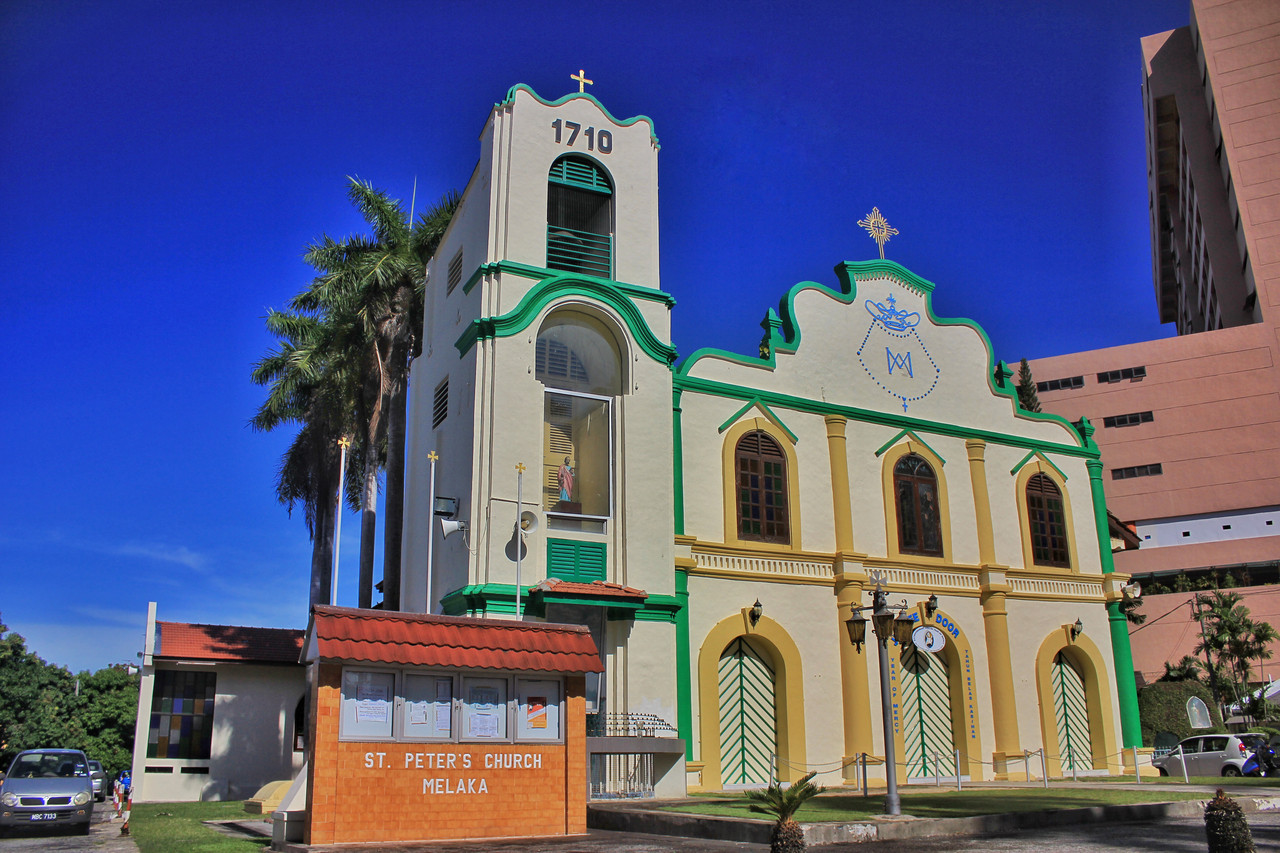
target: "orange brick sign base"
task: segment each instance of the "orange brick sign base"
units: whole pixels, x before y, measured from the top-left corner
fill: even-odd
[[[586,833],[586,776],[583,678],[566,678],[565,744],[523,744],[338,742],[341,666],[321,664],[314,704],[314,748],[309,767],[307,844],[561,835]]]

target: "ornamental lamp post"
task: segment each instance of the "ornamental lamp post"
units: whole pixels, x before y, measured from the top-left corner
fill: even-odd
[[[866,618],[862,611],[871,610],[871,619],[878,647],[887,790],[885,801],[885,814],[898,816],[901,812],[896,776],[896,759],[893,733],[889,679],[888,643],[891,637],[904,649],[911,647],[914,622],[906,616],[907,602],[894,606],[888,604],[882,580],[877,579],[874,586],[872,604],[868,606],[851,605],[851,616],[846,622],[850,640],[859,654],[866,637]]]

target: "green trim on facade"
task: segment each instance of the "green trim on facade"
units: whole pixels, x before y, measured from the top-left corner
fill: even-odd
[[[552,107],[559,106],[569,101],[579,99],[585,99],[596,105],[617,127],[628,127],[641,122],[646,122],[650,127],[650,137],[656,149],[661,148],[652,119],[644,115],[639,115],[623,121],[616,118],[592,95],[584,92],[568,94],[554,101],[550,101],[537,94],[529,85],[521,83],[512,85],[503,101],[495,103],[495,109],[514,103],[517,90],[524,90],[543,105]]]
[[[778,351],[794,354],[801,344],[801,331],[795,319],[795,297],[804,290],[815,289],[841,303],[852,304],[856,299],[857,282],[885,276],[924,294],[927,316],[937,326],[965,326],[977,332],[985,344],[988,358],[986,380],[992,395],[1009,398],[1015,418],[1057,423],[1068,428],[1073,440],[1078,437],[1073,424],[1061,416],[1045,413],[1029,413],[1018,408],[1015,385],[999,379],[1001,362],[995,360],[993,347],[985,329],[971,319],[940,318],[934,313],[931,296],[934,285],[893,261],[874,259],[860,262],[843,262],[834,268],[841,287],[839,291],[813,281],[803,281],[792,286],[781,299],[776,322],[782,334],[775,339],[774,316],[771,311],[763,321],[769,341],[768,352],[752,357],[713,348],[698,349],[675,366],[674,381],[683,388],[747,400],[762,393],[710,380],[698,379],[689,375],[696,362],[704,358],[717,358],[741,365],[774,369]],[[803,411],[839,414],[855,419],[905,427],[929,422],[851,407],[840,407],[817,401],[804,401],[804,405],[786,405]],[[968,438],[982,438],[1008,445],[1064,452],[1057,443],[1019,437],[1015,442],[994,437],[1001,434],[979,431],[961,431],[947,424],[948,431],[934,429],[928,431]],[[770,394],[769,399],[781,405],[783,400],[799,401],[787,395]],[[1077,447],[1072,455],[1089,455]],[[1087,440],[1080,443],[1087,449]]]
[[[483,616],[494,613],[514,615],[516,611],[515,602],[516,585],[489,583],[464,586],[441,598],[442,611],[447,615]],[[524,602],[528,602],[528,589],[522,597]]]
[[[889,449],[897,444],[905,436],[925,446],[936,457],[944,467],[947,461],[930,445],[908,428],[901,431],[877,450],[874,455],[878,458],[882,455]]]
[[[1141,722],[1138,709],[1136,685],[1127,619],[1121,611],[1118,600],[1106,604],[1108,616],[1121,722],[1123,747],[1142,747]],[[1094,517],[1103,575],[1115,573],[1102,477],[1103,465],[1099,458],[1086,460],[1094,509]],[[1085,438],[1091,441],[1092,426],[1086,423],[1089,431]]]
[[[1084,458],[1097,458],[1098,451],[1095,445],[1091,448],[1045,441],[1025,436],[1020,436],[901,415],[895,413],[845,406],[778,393],[713,381],[677,375],[672,380],[678,389],[744,401],[756,399],[775,407],[822,415],[839,415],[849,420],[963,439],[976,438],[992,443]]]
[[[463,285],[463,293],[468,293],[482,277],[492,274],[509,274],[537,281],[555,278],[571,278],[605,283],[634,299],[657,302],[671,308],[676,304],[675,298],[664,291],[639,285],[595,277],[579,273],[571,273],[505,260],[479,265]]]
[[[646,599],[642,608],[635,611],[634,615],[635,621],[642,621],[663,622],[678,625],[680,616],[684,606],[679,597],[660,594],[650,594]]]
[[[1039,451],[1033,450],[1027,454],[1024,458],[1011,469],[1010,475],[1015,475],[1033,458],[1038,456],[1040,460],[1052,468],[1061,477],[1064,482],[1068,479],[1067,475],[1056,465]]]
[[[681,606],[676,615],[676,675],[677,729],[679,737],[683,739],[686,745],[686,760],[693,760],[692,669],[689,612],[688,570],[677,568],[675,572],[675,596]]]
[[[674,534],[683,536],[685,531],[684,518],[683,454],[681,393],[680,389],[673,389],[672,399],[673,403],[673,508]]]
[[[503,316],[478,318],[470,322],[463,333],[454,344],[463,357],[478,340],[513,336],[526,330],[550,303],[565,296],[583,296],[608,305],[621,317],[637,344],[648,356],[665,365],[673,364],[677,354],[675,347],[662,342],[653,332],[633,302],[616,282],[575,274],[550,277],[531,289],[514,309]]]
[[[759,407],[769,420],[787,434],[793,444],[798,444],[799,439],[773,411],[765,404],[756,398],[750,401],[718,427],[718,433],[723,433],[737,422],[742,415],[754,407]]]

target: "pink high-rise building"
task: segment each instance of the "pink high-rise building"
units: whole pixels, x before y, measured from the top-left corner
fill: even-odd
[[[1035,360],[1032,365],[1043,409],[1072,418],[1089,417],[1102,453],[1108,508],[1119,518],[1135,525],[1142,548],[1115,555],[1117,570],[1142,577],[1213,568],[1247,568],[1254,579],[1275,579],[1280,558],[1280,3],[1275,0],[1192,0],[1190,26],[1142,39],[1153,276],[1160,320],[1176,324],[1178,337]],[[1145,668],[1135,644],[1135,667]]]

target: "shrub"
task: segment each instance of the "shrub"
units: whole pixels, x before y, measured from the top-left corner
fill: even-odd
[[[1256,853],[1250,829],[1239,804],[1225,794],[1222,788],[1218,788],[1214,798],[1207,803],[1205,809],[1205,821],[1209,853]]]
[[[1207,687],[1198,681],[1177,681],[1173,682],[1157,682],[1141,690],[1138,695],[1138,704],[1144,744],[1153,744],[1157,732],[1172,732],[1179,740],[1199,733],[1224,732],[1221,716]],[[1192,730],[1186,708],[1187,702],[1193,695],[1201,698],[1208,707],[1215,726],[1213,730]]]

